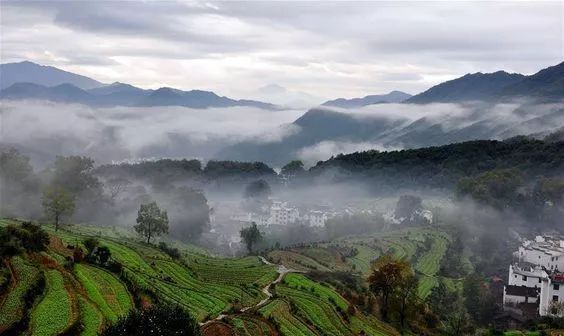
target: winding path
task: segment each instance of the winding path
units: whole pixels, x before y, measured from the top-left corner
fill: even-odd
[[[278,266],[277,271],[279,275],[276,279],[270,282],[264,287],[263,287],[262,291],[267,297],[256,304],[246,307],[242,308],[239,312],[245,312],[249,310],[254,308],[258,308],[266,304],[271,299],[273,295],[270,291],[271,286],[274,284],[280,283],[286,274],[291,273],[305,273],[302,271],[287,268],[286,266],[279,264],[274,264],[269,261],[263,256],[257,256],[264,264]],[[204,326],[215,321],[219,321],[231,314],[219,314],[216,318],[205,321],[200,323],[200,326]]]

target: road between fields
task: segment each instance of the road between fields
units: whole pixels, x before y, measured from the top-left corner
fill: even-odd
[[[251,309],[260,307],[267,303],[271,299],[273,295],[270,291],[271,287],[275,284],[280,283],[286,274],[291,273],[305,273],[302,271],[287,268],[286,266],[279,264],[274,264],[262,256],[258,256],[262,263],[269,265],[277,266],[278,277],[274,280],[270,282],[264,287],[263,286],[262,291],[267,297],[256,304],[246,307],[242,308],[239,312],[245,312]],[[203,326],[214,321],[219,321],[231,314],[219,314],[216,318],[200,323],[200,326]]]

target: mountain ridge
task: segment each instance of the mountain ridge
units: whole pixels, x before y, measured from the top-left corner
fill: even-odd
[[[163,87],[156,90],[146,90],[129,84],[117,82],[110,84],[104,84],[87,77],[75,74],[49,66],[45,66],[27,61],[22,62],[1,64],[2,86],[0,93],[0,98],[16,100],[31,99],[45,100],[63,103],[76,103],[95,106],[180,106],[200,109],[215,107],[233,107],[240,106],[253,107],[271,110],[280,109],[281,107],[265,102],[246,99],[235,99],[218,95],[212,91],[198,90],[183,91],[178,89]],[[48,80],[45,76],[52,73],[56,74],[54,79]],[[30,72],[39,71],[37,75],[33,76]],[[42,83],[57,83],[53,85],[47,85]],[[19,77],[16,72],[25,74]],[[34,77],[40,83],[34,82]],[[22,79],[33,79],[28,81]]]
[[[400,103],[412,97],[412,95],[398,90],[394,90],[386,94],[378,95],[368,95],[364,97],[360,98],[353,98],[349,99],[343,98],[339,98],[332,100],[327,101],[322,104],[322,106],[327,106],[345,108],[354,108],[361,107],[369,105],[387,103]]]

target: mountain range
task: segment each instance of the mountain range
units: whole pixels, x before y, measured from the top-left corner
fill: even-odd
[[[69,72],[50,66],[45,66],[27,61],[22,62],[1,64],[0,69],[1,76],[0,83],[0,89],[4,89],[11,86],[16,83],[26,82],[49,87],[64,84],[71,84],[77,87],[85,90],[103,86],[104,84],[88,77]]]
[[[319,152],[325,147],[354,150],[363,146],[377,148],[413,148],[438,145],[478,139],[503,139],[519,135],[552,132],[564,126],[564,108],[561,103],[564,96],[564,62],[529,76],[499,72],[488,74],[470,74],[438,85],[399,104],[359,108],[355,111],[345,111],[333,110],[329,105],[311,109],[291,124],[286,126],[294,130],[279,142],[263,143],[251,140],[239,143],[220,152],[217,156],[241,160],[261,160],[274,164],[282,164],[296,158],[307,158],[307,153]],[[439,113],[440,108],[425,105],[431,103],[451,103]]]
[[[147,90],[123,83],[104,84],[93,79],[49,66],[40,65],[28,61],[24,62],[1,64],[0,98],[9,99],[40,99],[66,103],[78,103],[99,106],[182,106],[196,108],[246,106],[268,109],[277,109],[276,105],[259,101],[243,99],[238,100],[220,96],[211,91],[195,90],[185,91],[165,87],[154,90]],[[426,104],[431,103],[457,103],[471,101],[485,101],[494,102],[526,97],[545,102],[558,100],[564,97],[564,62],[542,70],[530,76],[502,71],[491,73],[479,73],[470,74],[436,85],[425,91],[413,96],[400,91],[393,91],[387,94],[348,99],[342,98],[327,101],[321,105],[326,106],[352,109],[375,104],[394,103]],[[278,86],[269,85],[264,91],[272,95],[272,90],[276,88],[276,94],[286,90]]]
[[[528,98],[543,102],[558,101],[564,97],[564,61],[560,64],[543,69],[533,75],[527,76],[520,74],[511,74],[504,71],[499,71],[492,73],[481,73],[467,74],[459,78],[439,84],[406,100],[405,102],[421,104],[432,103],[446,103],[472,101],[485,101],[496,102],[522,98]]]
[[[226,107],[245,106],[266,109],[278,109],[279,107],[273,104],[258,101],[242,99],[238,100],[220,96],[211,91],[195,90],[186,91],[165,87],[154,90],[146,90],[127,84],[117,82],[112,84],[104,84],[89,78],[52,67],[39,65],[31,62],[26,62],[2,64],[0,68],[2,87],[0,98],[14,100],[34,99],[52,101],[62,103],[76,103],[94,106],[181,106],[193,108]]]
[[[564,108],[561,103],[564,96],[564,62],[528,76],[503,72],[468,74],[456,79],[442,83],[414,96],[398,91],[383,95],[372,95],[361,98],[331,100],[310,109],[291,123],[278,126],[280,130],[265,130],[265,135],[272,133],[284,136],[261,136],[233,143],[230,139],[201,154],[214,158],[264,162],[276,165],[282,165],[296,158],[307,160],[324,159],[337,152],[347,152],[371,148],[387,149],[432,146],[477,139],[502,139],[525,134],[544,134],[564,127]],[[103,84],[85,77],[28,62],[17,63],[25,70],[19,78],[14,64],[4,64],[1,68],[2,87],[9,85],[0,92],[0,98],[13,100],[34,99],[68,103],[78,103],[93,106],[183,106],[200,109],[211,107],[226,108],[236,106],[245,106],[263,109],[280,109],[277,105],[251,100],[238,100],[220,96],[210,91],[195,90],[185,91],[166,87],[155,90],[147,90],[123,83]],[[184,150],[188,147],[185,134],[177,134],[166,146]],[[268,91],[278,93],[285,90],[271,86]],[[35,76],[29,68],[39,72]],[[179,151],[180,155],[192,153]]]
[[[343,108],[356,108],[374,104],[393,103],[400,103],[412,97],[412,95],[399,91],[393,91],[389,93],[381,95],[369,95],[362,98],[354,98],[350,99],[340,98],[333,100],[328,101],[322,104],[322,106],[329,106]]]

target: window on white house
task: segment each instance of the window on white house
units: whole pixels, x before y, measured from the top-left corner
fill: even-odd
[[[554,302],[557,302],[559,298],[558,295],[554,295],[552,299],[553,299]]]
[[[542,282],[541,278],[539,278],[538,281],[540,284]]]
[[[559,284],[554,284],[553,287],[554,290],[559,290]]]
[[[522,276],[522,280],[524,281],[527,281],[527,276]]]

